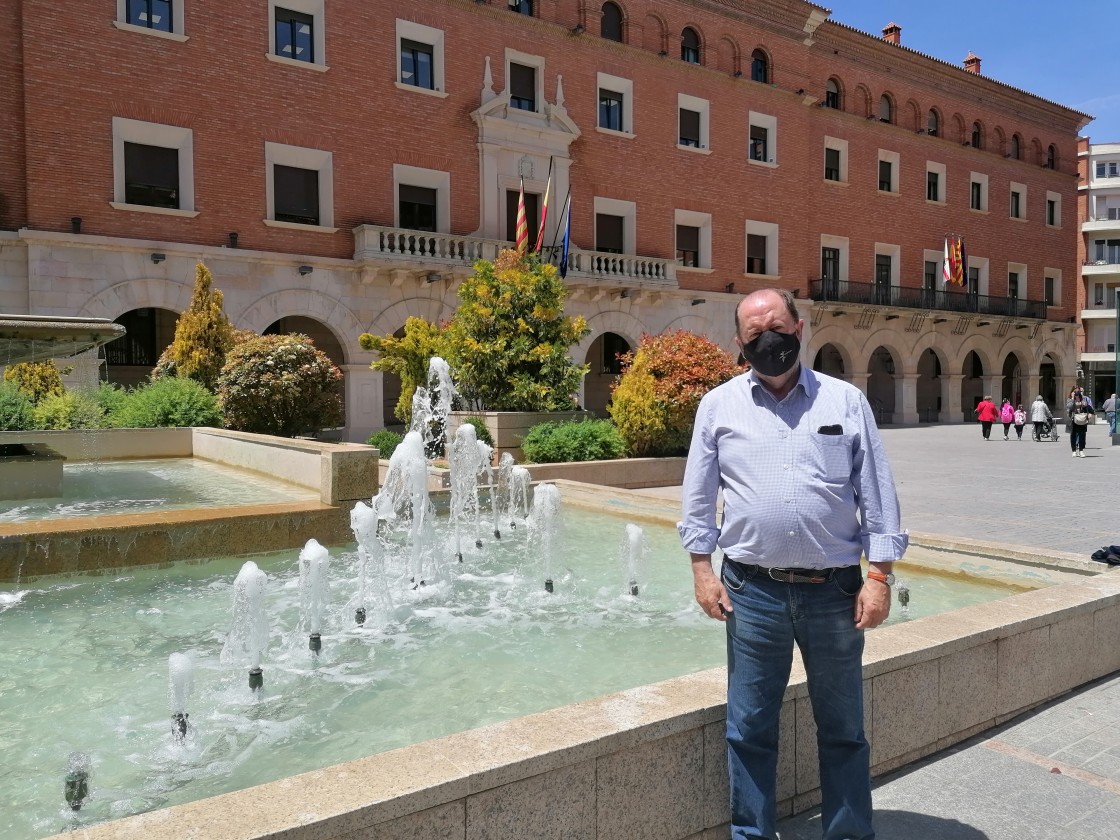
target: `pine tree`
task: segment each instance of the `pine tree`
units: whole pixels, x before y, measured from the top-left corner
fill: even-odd
[[[223,310],[223,293],[212,289],[213,278],[208,268],[201,262],[196,265],[195,287],[190,304],[177,320],[174,339],[161,359],[161,364],[173,370],[177,376],[193,379],[213,392],[227,353],[234,344],[234,332]]]

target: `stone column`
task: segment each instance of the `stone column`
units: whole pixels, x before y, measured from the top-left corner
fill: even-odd
[[[346,428],[343,439],[352,442],[365,443],[373,431],[382,427],[383,410],[382,399],[382,375],[380,371],[371,370],[367,364],[348,364],[341,367],[345,375]]]
[[[947,374],[943,373],[941,377],[942,397],[942,409],[940,422],[958,424],[968,422],[963,413],[963,407],[961,403],[961,389],[964,378],[964,374]]]
[[[1034,374],[1028,374],[1023,377],[1024,388],[1023,403],[1025,410],[1029,410],[1030,403],[1040,394],[1041,382],[1041,377]]]
[[[916,373],[900,373],[895,376],[895,422],[906,424],[917,424],[919,420],[917,405],[917,381],[920,375]]]

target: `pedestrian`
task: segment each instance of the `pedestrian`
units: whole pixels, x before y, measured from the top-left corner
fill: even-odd
[[[1112,393],[1110,397],[1106,399],[1103,405],[1103,409],[1105,413],[1105,417],[1109,425],[1109,434],[1112,435],[1116,434],[1117,421],[1116,417],[1117,409],[1117,397],[1116,393]]]
[[[1091,418],[1091,408],[1081,396],[1077,396],[1072,405],[1069,415],[1071,432],[1070,439],[1073,457],[1084,457],[1084,451],[1088,425]]]
[[[1015,418],[1015,412],[1014,408],[1011,404],[1009,399],[1004,398],[1000,410],[1000,420],[1003,426],[1004,434],[1004,440],[1008,442],[1009,436],[1010,428]]]
[[[982,433],[983,437],[986,441],[990,439],[990,434],[993,422],[997,421],[998,415],[996,407],[990,395],[985,395],[983,399],[979,402],[974,410],[982,426]]]
[[[1053,424],[1054,420],[1053,416],[1048,406],[1042,396],[1038,395],[1032,404],[1031,413],[1031,417],[1034,427],[1033,437],[1036,442],[1042,439],[1047,424]]]
[[[728,665],[726,729],[731,797],[731,838],[775,838],[779,716],[796,643],[801,652],[817,731],[824,838],[873,838],[868,742],[863,727],[863,633],[888,617],[894,562],[903,556],[909,537],[901,530],[897,495],[885,451],[867,399],[856,387],[799,364],[803,325],[791,293],[767,288],[746,296],[735,309],[736,341],[753,369],[708,392],[698,406],[682,491],[682,520],[677,527],[691,559],[696,600],[710,618],[726,622]],[[712,556],[718,547],[724,554],[719,576],[713,571]],[[871,563],[865,583],[859,561],[864,552]],[[723,490],[722,520],[717,520],[717,496]]]
[[[1014,413],[1014,425],[1017,435],[1017,440],[1021,441],[1023,430],[1026,420],[1026,413],[1023,408],[1022,404],[1019,404]]]

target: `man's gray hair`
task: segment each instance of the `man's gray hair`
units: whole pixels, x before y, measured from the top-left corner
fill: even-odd
[[[744,300],[752,296],[767,292],[775,294],[785,303],[787,310],[794,321],[797,322],[800,318],[796,303],[796,299],[790,291],[784,289],[772,288],[763,288],[750,293],[744,297]],[[739,305],[737,304],[734,309],[734,318],[736,335],[740,335]]]

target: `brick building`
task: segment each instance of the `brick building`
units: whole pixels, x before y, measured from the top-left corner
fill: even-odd
[[[551,161],[557,198],[572,194],[571,313],[587,316],[592,332],[572,353],[592,365],[580,396],[588,409],[604,409],[616,354],[646,333],[686,327],[733,348],[732,305],[747,291],[772,284],[797,291],[807,324],[806,362],[862,386],[884,422],[962,421],[983,392],[1027,401],[1040,389],[1051,401],[1073,381],[1076,364],[1078,134],[1088,116],[983,76],[974,55],[961,68],[904,47],[895,23],[877,37],[830,20],[827,9],[799,0],[764,2],[528,0],[370,0],[260,0],[234,13],[214,0],[107,0],[65,7],[39,0],[0,0],[0,136],[0,312],[111,317],[131,333],[107,353],[110,379],[135,382],[169,341],[174,318],[188,303],[196,260],[207,262],[237,327],[309,332],[346,372],[347,436],[356,440],[391,420],[398,384],[372,370],[356,339],[361,332],[393,333],[411,314],[438,321],[454,312],[457,285],[478,256],[491,256],[510,239],[516,190],[523,179],[531,212],[538,211]],[[968,290],[948,292],[939,281],[945,235],[962,234],[969,258]],[[551,251],[560,214],[552,211],[544,238]]]

